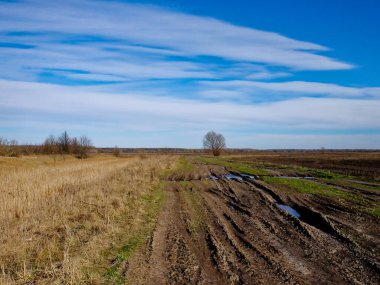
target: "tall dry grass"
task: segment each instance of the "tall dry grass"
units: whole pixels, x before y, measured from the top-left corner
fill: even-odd
[[[41,207],[48,206],[57,202],[56,199],[60,199],[61,194],[67,194],[71,186],[84,187],[90,183],[95,183],[101,181],[111,173],[130,164],[130,160],[119,160],[117,161],[107,159],[103,160],[80,161],[63,164],[56,166],[49,165],[32,168],[27,168],[19,167],[5,171],[0,172],[0,186],[2,199],[0,201],[0,225],[6,225],[15,218],[18,219],[32,216],[35,211],[39,211]]]
[[[134,157],[130,158],[96,157],[83,161],[70,158],[41,157],[31,158],[0,159],[0,284],[104,284],[104,273],[110,265],[107,254],[122,241],[134,224],[144,222],[143,216],[149,204],[143,202],[146,195],[150,195],[152,188],[159,180],[158,173],[174,164],[174,157],[164,156]]]

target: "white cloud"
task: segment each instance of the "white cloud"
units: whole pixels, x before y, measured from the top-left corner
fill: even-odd
[[[116,122],[137,123],[141,127],[147,124],[158,130],[163,129],[174,129],[189,124],[194,128],[207,126],[211,128],[220,125],[226,128],[243,128],[251,126],[256,126],[291,130],[344,129],[378,128],[380,121],[380,100],[360,100],[317,98],[302,98],[272,103],[248,105],[229,102],[205,102],[194,100],[141,95],[135,93],[131,94],[111,94],[82,87],[68,87],[50,84],[35,83],[0,80],[0,106],[1,110],[17,110],[22,113],[53,114],[64,116],[79,116],[83,120],[90,120],[95,117],[104,122]]]
[[[315,70],[349,69],[352,65],[324,56],[315,53],[328,50],[327,48],[313,43],[295,40],[276,33],[238,26],[211,18],[191,15],[174,11],[161,9],[156,7],[107,1],[52,1],[30,0],[31,1],[0,2],[0,27],[4,40],[12,42],[17,40],[21,43],[26,39],[38,49],[47,43],[54,44],[56,48],[68,46],[79,40],[83,43],[95,41],[102,48],[106,46],[113,47],[119,57],[121,52],[142,52],[142,46],[146,45],[144,52],[148,54],[180,54],[186,56],[213,56],[240,62],[255,62],[287,67],[292,69]],[[21,31],[31,33],[26,35],[12,35],[8,33]],[[109,42],[101,41],[106,38]],[[134,51],[130,43],[135,46]]]
[[[264,91],[270,91],[278,93],[303,96],[314,95],[325,95],[335,97],[346,97],[375,96],[375,97],[380,95],[380,88],[349,87],[335,84],[314,82],[299,81],[277,82],[264,82],[240,80],[231,80],[229,81],[204,81],[200,83],[204,86],[208,86],[214,88],[220,88],[220,90],[224,90],[229,89],[230,91],[250,93],[254,93],[259,90]]]
[[[83,80],[88,80],[91,74],[99,80],[110,81],[110,76],[114,76],[121,80],[160,78],[214,78],[213,74],[200,64],[187,61],[166,61],[162,58],[151,58],[142,56],[136,57],[132,55],[108,51],[103,50],[95,45],[83,45],[41,44],[39,48],[35,49],[0,49],[4,56],[4,60],[3,64],[0,68],[0,76],[7,78],[10,69],[18,68],[20,70],[18,73],[30,75],[48,71],[56,75],[64,75],[68,78],[72,78],[81,79],[75,71],[80,71],[88,73],[87,78],[83,75]]]
[[[247,76],[246,79],[250,80],[254,80],[271,79],[285,77],[287,77],[291,75],[290,73],[286,72],[276,72],[260,71],[262,72],[253,73]]]
[[[380,98],[380,87],[374,87],[368,88],[369,87],[365,88],[362,88],[365,93],[372,96]]]
[[[213,99],[222,100],[234,100],[239,99],[246,98],[246,94],[241,92],[230,90],[210,89],[206,89],[198,92],[198,93],[201,97]]]

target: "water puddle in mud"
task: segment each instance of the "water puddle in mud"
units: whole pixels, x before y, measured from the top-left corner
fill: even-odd
[[[247,174],[241,174],[241,176],[249,179],[255,180],[257,178],[255,176]]]
[[[252,180],[255,180],[259,178],[256,176],[251,175],[247,174],[240,174],[240,176],[238,175],[231,174],[227,174],[222,177],[223,178],[225,178],[229,180],[234,180],[242,182],[244,179],[244,178]],[[211,180],[215,180],[213,181],[220,179],[220,178],[214,175],[211,175],[207,177],[207,179]]]
[[[277,204],[278,207],[283,210],[287,212],[297,218],[300,218],[301,217],[301,213],[300,215],[296,210],[289,206],[282,204]]]
[[[218,177],[214,176],[215,175],[210,175],[208,178],[208,179],[216,181],[214,180],[218,180]]]
[[[225,177],[224,178],[228,179],[229,180],[243,181],[243,178],[239,176],[232,174],[227,174],[223,176]]]

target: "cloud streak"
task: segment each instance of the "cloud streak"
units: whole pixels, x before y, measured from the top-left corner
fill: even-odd
[[[204,87],[213,88],[215,93],[219,90],[223,92],[232,92],[248,94],[253,94],[262,91],[267,91],[279,94],[286,95],[302,96],[317,95],[322,95],[331,97],[354,98],[368,96],[366,97],[379,98],[380,96],[380,88],[376,87],[349,87],[336,84],[315,82],[299,81],[273,82],[265,82],[241,80],[231,80],[229,81],[204,81],[199,83]],[[284,100],[288,98],[284,96]]]
[[[109,81],[114,75],[116,80],[167,78],[210,78],[224,75],[218,70],[210,71],[210,66],[197,57],[214,57],[227,61],[233,70],[235,63],[247,62],[282,67],[294,70],[322,70],[351,69],[353,65],[316,53],[327,52],[327,48],[317,44],[295,40],[279,34],[235,25],[212,18],[191,15],[171,10],[162,9],[157,7],[107,1],[61,1],[57,2],[36,0],[27,1],[0,2],[0,29],[2,41],[7,44],[0,49],[5,67],[12,67],[14,75],[30,78],[30,72],[44,72],[44,68],[69,69],[77,69],[94,75],[80,78],[95,78],[99,80]],[[246,65],[242,74],[256,79],[282,77],[286,72],[271,72],[263,68],[259,71]],[[21,79],[8,76],[7,79]],[[68,75],[71,79],[79,77]]]
[[[39,112],[45,114],[54,114],[80,116],[90,119],[99,117],[110,122],[116,119],[129,123],[133,116],[133,122],[138,121],[146,122],[158,130],[166,128],[169,121],[171,127],[175,126],[179,127],[189,124],[198,128],[222,126],[226,128],[245,128],[252,125],[268,127],[279,127],[285,129],[354,129],[370,128],[377,129],[380,121],[380,113],[376,111],[380,108],[380,101],[339,99],[305,98],[263,104],[247,105],[225,102],[204,102],[196,100],[182,99],[174,99],[170,97],[160,97],[135,94],[111,94],[84,87],[72,87],[49,84],[20,82],[15,81],[1,80],[0,85],[2,92],[0,99],[0,110],[18,110],[18,112]]]

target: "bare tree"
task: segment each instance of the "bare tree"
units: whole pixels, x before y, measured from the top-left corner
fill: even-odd
[[[52,135],[51,135],[47,138],[46,138],[43,144],[43,152],[49,154],[57,153],[58,151],[58,143],[56,138]]]
[[[70,139],[70,153],[76,154],[76,155],[80,156],[81,152],[81,148],[82,148],[79,141],[76,137],[74,137]]]
[[[88,149],[92,147],[92,142],[90,138],[84,135],[85,136],[81,136],[79,140],[80,140],[80,145],[85,148]]]
[[[67,132],[68,131],[64,131],[58,139],[59,146],[62,153],[68,153],[70,152],[70,148],[71,140]]]
[[[213,131],[210,131],[204,136],[203,141],[203,145],[205,149],[207,149],[211,150],[214,156],[219,156],[223,150],[226,146],[225,139],[223,135],[222,134],[218,134]]]
[[[82,158],[86,158],[87,156],[88,151],[92,148],[92,143],[90,138],[86,136],[82,136],[79,138],[80,152],[80,157]]]

